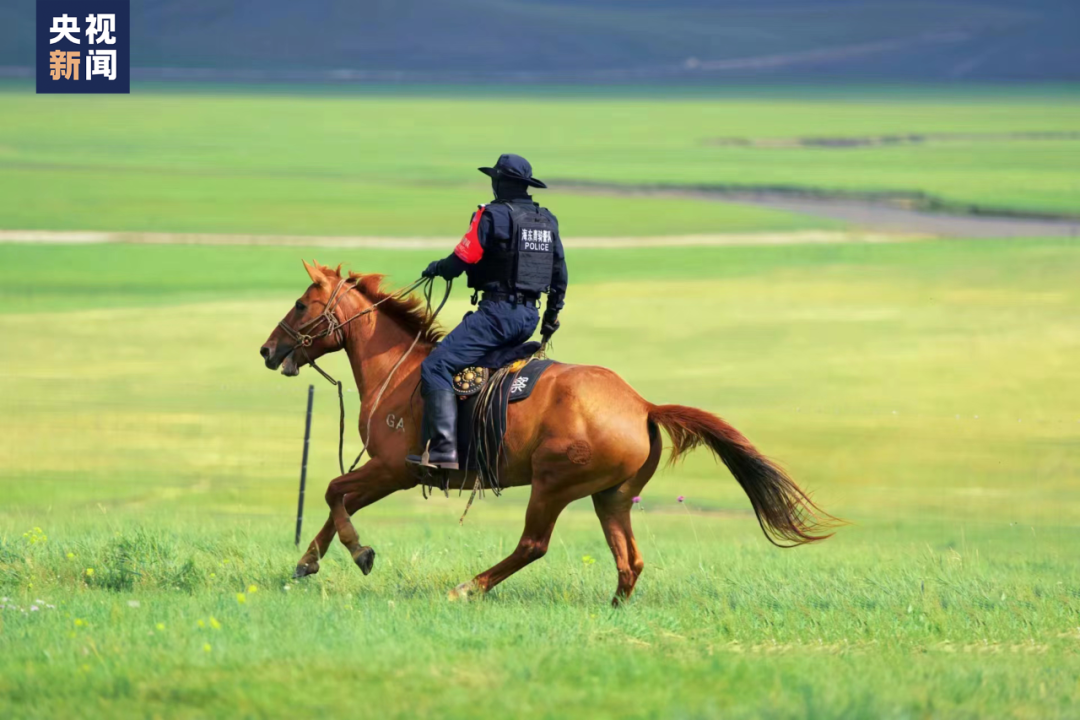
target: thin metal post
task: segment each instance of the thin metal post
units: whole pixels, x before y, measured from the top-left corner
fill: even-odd
[[[303,517],[307,467],[308,461],[313,403],[314,385],[309,385],[307,397],[307,405],[304,440],[297,511],[295,538],[295,543],[298,548],[300,543]]]

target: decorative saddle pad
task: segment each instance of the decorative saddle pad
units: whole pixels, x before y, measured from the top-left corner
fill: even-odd
[[[514,373],[526,362],[535,360],[534,356],[542,346],[539,342],[531,341],[520,345],[495,349],[483,356],[477,364],[463,369],[452,377],[452,386],[461,401],[481,392],[489,377],[503,369],[509,367]],[[527,376],[523,382],[518,382],[517,390],[511,392],[511,401],[527,398],[531,391],[531,385]]]
[[[498,471],[507,424],[507,412],[510,403],[522,401],[528,398],[546,370],[557,362],[549,359],[526,358],[493,372],[487,382],[474,394],[464,396],[459,408],[457,429],[459,454],[462,469],[479,472],[486,487],[498,489]]]
[[[480,392],[488,379],[490,372],[488,368],[472,366],[464,369],[453,376],[452,381],[453,389],[461,399],[474,395]]]

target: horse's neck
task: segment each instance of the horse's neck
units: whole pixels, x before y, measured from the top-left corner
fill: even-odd
[[[420,341],[408,352],[417,336],[407,333],[388,316],[380,315],[376,312],[360,320],[356,327],[350,327],[345,340],[345,351],[348,356],[363,409],[371,409],[376,397],[392,370],[394,374],[386,389],[387,394],[404,381],[415,381],[419,379],[410,377],[418,374],[420,363],[431,351],[431,347]]]

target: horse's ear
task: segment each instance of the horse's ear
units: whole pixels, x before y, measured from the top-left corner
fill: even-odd
[[[329,287],[329,282],[322,271],[319,267],[317,261],[313,261],[313,264],[309,265],[306,261],[302,261],[305,269],[307,272],[313,283],[323,287]]]

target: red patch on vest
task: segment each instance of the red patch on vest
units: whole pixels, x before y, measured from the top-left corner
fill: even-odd
[[[478,237],[478,228],[485,206],[481,205],[474,215],[469,229],[454,250],[454,254],[468,264],[475,264],[479,262],[483,255],[483,249]]]

